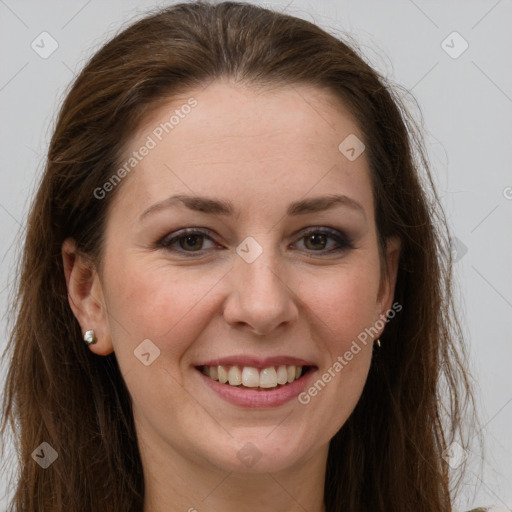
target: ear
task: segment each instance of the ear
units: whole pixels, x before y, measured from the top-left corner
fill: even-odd
[[[398,266],[401,247],[401,240],[397,237],[391,237],[386,240],[386,252],[385,257],[387,265],[387,269],[384,269],[384,275],[381,276],[381,281],[378,295],[377,306],[377,316],[384,315],[390,310],[393,302],[396,281],[398,270]]]
[[[63,242],[61,249],[69,303],[71,308],[80,325],[83,334],[88,330],[94,330],[97,340],[95,344],[89,345],[90,350],[99,355],[108,355],[114,350],[110,335],[110,331],[102,287],[98,274],[93,264],[78,251],[74,240],[69,238]]]

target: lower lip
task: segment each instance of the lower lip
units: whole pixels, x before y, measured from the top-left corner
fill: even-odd
[[[234,387],[227,384],[223,384],[208,377],[199,370],[196,369],[207,385],[222,398],[234,405],[249,408],[264,408],[277,407],[296,398],[306,387],[309,380],[316,370],[311,369],[303,376],[297,380],[282,387],[277,389],[266,391],[260,391],[243,388]]]

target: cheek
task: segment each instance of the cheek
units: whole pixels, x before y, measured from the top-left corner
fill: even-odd
[[[363,330],[373,324],[375,320],[376,302],[378,291],[378,282],[379,276],[374,267],[366,264],[359,267],[354,267],[338,270],[332,274],[329,279],[311,279],[304,282],[301,295],[309,298],[306,303],[317,317],[321,319],[326,329],[326,339],[330,339],[334,343],[339,345],[340,350],[348,340],[356,336]]]
[[[198,268],[172,266],[163,262],[148,262],[128,255],[123,258],[110,257],[110,261],[116,261],[116,265],[111,265],[107,278],[107,289],[111,291],[108,302],[108,310],[111,317],[110,324],[116,352],[132,351],[145,339],[151,340],[167,354],[171,363],[183,353],[195,333],[200,331],[202,322],[208,321],[208,312],[211,308],[212,293],[225,271],[219,269],[206,272]]]
[[[183,393],[186,382],[180,366],[184,364],[186,353],[206,328],[215,310],[215,288],[225,271],[203,272],[163,264],[145,263],[127,259],[118,261],[118,265],[109,275],[108,289],[114,291],[110,296],[109,307],[111,332],[117,361],[134,402],[134,408],[151,415],[148,411],[162,411],[162,403],[182,410],[181,418],[186,424],[183,429],[193,429],[195,424],[202,422],[188,393]],[[138,347],[148,347],[146,340],[150,340],[158,350],[149,343],[150,363],[147,367],[136,355],[144,353]]]
[[[209,268],[172,266],[165,262],[148,262],[125,253],[124,257],[110,256],[107,261],[116,262],[106,269],[108,297],[108,310],[112,318],[111,327],[122,331],[123,339],[128,335],[135,342],[148,338],[163,341],[179,351],[179,341],[191,338],[184,335],[187,331],[199,331],[201,324],[207,322],[219,300],[218,294],[223,287],[221,282],[227,271],[225,267]],[[303,306],[323,322],[327,331],[327,339],[334,337],[342,340],[367,326],[374,321],[375,304],[377,292],[378,276],[374,265],[362,262],[327,271],[323,269],[313,268],[306,272],[302,270],[289,272],[286,280],[291,291],[289,301],[299,299]],[[170,343],[171,338],[177,342]]]
[[[365,384],[370,366],[373,348],[373,339],[364,332],[375,323],[375,305],[378,288],[378,274],[371,267],[363,268],[356,272],[353,266],[350,271],[340,272],[326,284],[317,282],[315,286],[310,288],[310,296],[316,298],[308,303],[311,310],[310,319],[314,326],[313,332],[316,346],[323,352],[322,365],[315,379],[299,398],[299,402],[304,407],[303,412],[317,418],[318,423],[324,425],[321,441],[327,442],[346,421],[354,409],[360,397]]]

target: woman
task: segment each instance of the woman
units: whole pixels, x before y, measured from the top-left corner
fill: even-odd
[[[459,325],[453,313],[446,225],[434,191],[420,142],[400,104],[383,79],[348,46],[309,22],[246,4],[178,4],[136,22],[103,47],[78,76],[61,109],[49,151],[47,166],[30,213],[17,296],[2,430],[17,426],[21,467],[13,511],[307,510],[312,511],[452,511],[450,468],[464,470],[467,441],[461,434],[463,415],[473,402]]]

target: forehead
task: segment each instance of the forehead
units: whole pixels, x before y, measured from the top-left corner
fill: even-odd
[[[360,201],[371,201],[371,189],[366,159],[363,151],[359,158],[351,161],[339,147],[345,140],[363,140],[363,135],[348,108],[330,92],[310,86],[298,85],[259,89],[217,80],[204,88],[192,89],[174,98],[154,111],[144,121],[129,142],[123,164],[138,153],[136,164],[127,175],[118,194],[121,199],[126,196],[140,206],[154,200],[159,200],[175,191],[201,195],[213,191],[247,205],[255,206],[260,192],[263,199],[273,196],[276,200],[307,195],[309,191],[328,192],[337,187],[341,192],[358,196]]]

